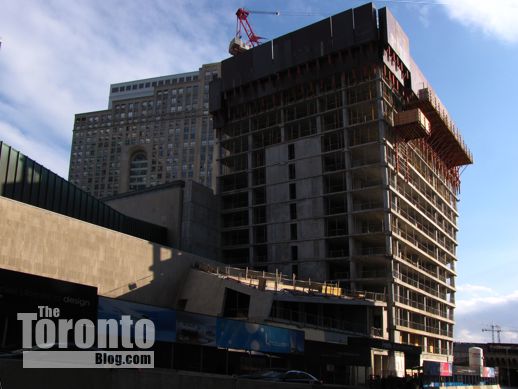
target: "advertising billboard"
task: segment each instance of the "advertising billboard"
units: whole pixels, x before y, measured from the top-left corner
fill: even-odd
[[[155,324],[155,341],[174,342],[176,339],[176,311],[171,309],[136,303],[99,296],[98,311],[98,319],[114,319],[119,321],[122,315],[130,315],[132,320],[149,319]]]
[[[452,376],[453,373],[452,368],[452,364],[447,362],[424,361],[423,362],[423,374],[430,376],[440,376],[444,377],[448,376]]]
[[[482,367],[481,372],[481,377],[488,378],[495,378],[495,368],[491,367]]]
[[[176,317],[176,338],[177,342],[195,344],[216,347],[216,324],[217,320],[216,317],[179,311],[178,310]]]
[[[304,332],[300,331],[260,324],[222,318],[218,318],[216,331],[217,335],[217,346],[223,348],[228,348],[265,352],[278,353],[304,353]]]

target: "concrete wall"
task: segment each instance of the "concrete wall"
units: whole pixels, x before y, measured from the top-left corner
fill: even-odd
[[[284,274],[291,275],[291,265],[287,264],[291,261],[291,246],[298,246],[298,254],[299,278],[309,278],[317,280],[323,280],[327,278],[326,269],[315,261],[325,256],[325,249],[322,195],[323,191],[320,137],[315,136],[294,141],[295,149],[295,160],[288,160],[288,144],[280,144],[266,148],[266,174],[267,196],[268,201],[267,212],[269,252],[270,261],[277,263],[268,270],[273,272],[276,267]],[[297,222],[297,241],[290,241],[290,224]],[[297,211],[297,221],[290,219],[290,203],[296,203]],[[296,183],[296,199],[289,199],[289,183]],[[289,180],[289,164],[295,164],[296,180]],[[286,265],[278,264],[283,261]]]
[[[191,268],[178,299],[185,299],[185,311],[216,316],[222,316],[224,311],[225,289],[231,289],[250,296],[250,301],[248,318],[252,321],[265,323],[280,327],[305,331],[305,340],[347,344],[348,335],[340,332],[308,327],[300,328],[302,326],[269,319],[271,309],[275,296],[274,292],[264,292],[233,280],[221,278],[215,275]],[[364,324],[365,328],[369,328],[368,317],[374,307],[365,305],[350,306],[350,321]]]
[[[0,197],[0,214],[2,218],[0,225],[0,267],[7,269],[39,275],[88,285],[96,286],[100,295],[112,297],[123,297],[128,300],[173,308],[178,292],[182,286],[192,264],[196,262],[210,262],[204,258],[153,243],[75,219],[2,197]]]
[[[169,244],[174,247],[180,248],[181,240],[182,207],[183,203],[183,181],[177,181],[160,187],[136,192],[131,192],[110,198],[104,201],[108,205],[120,212],[124,214],[135,218],[166,227],[168,231],[167,236]]]
[[[219,223],[220,218],[219,211],[219,202],[212,190],[200,184],[193,181],[186,181],[184,191],[184,196],[182,216],[181,249],[202,256],[214,259],[218,258],[220,236]]]
[[[273,293],[266,293],[231,280],[220,278],[216,275],[197,270],[191,269],[185,282],[179,298],[186,300],[185,311],[218,316],[222,315],[224,307],[225,291],[226,288],[232,289],[245,294],[250,295],[249,320],[260,322],[268,318],[273,300]]]
[[[104,200],[106,204],[126,215],[166,227],[168,231],[168,242],[173,247],[215,260],[218,256],[219,238],[218,225],[219,221],[218,202],[211,189],[205,186],[190,180],[186,181],[179,180],[171,183],[136,192],[130,192]]]

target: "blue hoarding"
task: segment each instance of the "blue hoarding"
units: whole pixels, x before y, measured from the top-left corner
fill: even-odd
[[[216,317],[179,311],[178,310],[176,318],[176,338],[177,342],[195,344],[216,347],[216,323],[217,321]]]
[[[223,348],[239,349],[264,352],[279,353],[304,353],[304,332],[278,327],[222,318],[218,318],[217,323],[216,334],[217,346]]]
[[[122,315],[129,315],[133,321],[141,319],[149,319],[155,324],[155,340],[159,341],[172,342],[176,341],[176,312],[171,309],[164,308],[109,298],[99,296],[98,307],[98,319],[114,319],[119,321]]]

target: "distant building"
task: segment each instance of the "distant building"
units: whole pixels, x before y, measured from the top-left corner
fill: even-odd
[[[170,183],[106,198],[102,202],[6,144],[0,141],[0,196],[21,202],[105,228],[152,242],[182,250],[211,259],[218,258],[219,218],[217,202],[212,189],[191,180],[177,180]]]
[[[379,10],[368,4],[338,14],[278,38],[222,62],[221,78],[211,83],[211,108],[219,144],[218,192],[221,197],[222,215],[222,261],[237,266],[293,274],[298,278],[339,281],[345,289],[386,293],[388,297],[388,329],[391,341],[421,347],[423,360],[451,362],[454,320],[459,173],[460,167],[472,163],[472,157],[443,106],[410,55],[409,39],[386,7]]]
[[[469,349],[473,347],[481,348],[483,353],[483,366],[497,368],[499,381],[499,384],[504,387],[518,387],[518,344],[514,343],[478,343],[454,342],[454,360],[456,365],[469,367]]]
[[[68,180],[95,197],[101,198],[170,182],[179,179],[191,179],[209,187],[213,186],[213,160],[214,136],[211,119],[208,113],[209,83],[220,71],[219,63],[202,65],[199,71],[114,84],[110,86],[109,105],[108,110],[77,114],[75,120]]]

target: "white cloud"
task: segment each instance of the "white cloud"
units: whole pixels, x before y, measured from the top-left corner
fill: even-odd
[[[425,28],[429,28],[431,23],[430,16],[431,18],[430,13],[431,7],[435,7],[434,5],[428,4],[418,3],[414,4],[410,2],[410,3],[405,4],[407,8],[411,10],[412,13],[416,13],[418,16],[419,20]]]
[[[490,288],[486,288],[490,293],[480,294],[484,289],[484,287],[478,287],[478,289],[471,289],[471,296],[463,298],[457,298],[456,309],[457,314],[465,314],[474,312],[487,310],[488,307],[503,306],[507,304],[515,303],[518,304],[518,291],[514,291],[508,294],[502,295],[494,293]]]
[[[518,43],[518,2],[515,0],[494,0],[490,1],[484,0],[453,0],[443,3],[449,16],[453,19],[467,26],[482,30],[486,34],[497,38],[505,42],[514,43]]]
[[[69,163],[67,150],[59,150],[56,146],[45,141],[45,139],[38,138],[28,133],[24,133],[20,129],[0,120],[0,139],[10,146],[20,151],[40,163],[44,162],[44,166],[65,179],[67,178],[68,163]]]
[[[106,109],[110,83],[196,70],[204,63],[225,59],[228,42],[233,33],[234,6],[230,3],[216,4],[204,0],[195,5],[185,0],[154,0],[149,2],[113,0],[108,2],[84,0],[75,1],[55,0],[46,2],[29,0],[21,2],[11,1],[2,5],[0,24],[3,41],[0,53],[0,98],[1,138],[29,156],[66,177],[74,113]],[[201,8],[205,12],[195,12]]]
[[[467,284],[463,285],[458,285],[456,289],[457,289],[458,292],[471,293],[471,294],[476,293],[489,293],[493,294],[494,292],[492,289],[486,286],[478,285]]]
[[[455,315],[456,323],[454,330],[454,336],[456,341],[476,342],[491,342],[491,333],[481,329],[489,329],[492,324],[498,325],[502,328],[501,337],[502,342],[516,342],[518,339],[518,332],[510,331],[516,328],[518,321],[518,290],[505,294],[498,294],[492,289],[484,286],[476,285],[465,285],[458,288],[459,292],[457,296]]]

